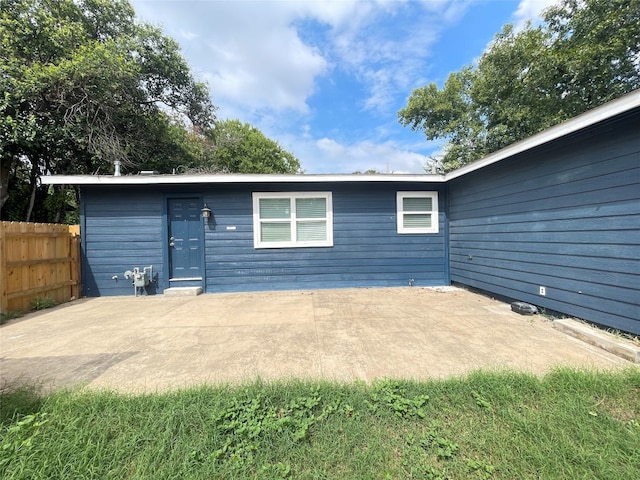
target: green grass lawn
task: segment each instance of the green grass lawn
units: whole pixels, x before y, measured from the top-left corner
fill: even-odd
[[[66,391],[39,397],[33,389],[22,388],[4,392],[0,398],[0,477],[4,479],[236,479],[240,478],[297,479],[640,479],[640,369],[633,368],[616,374],[560,369],[542,378],[514,372],[478,372],[464,378],[425,382],[382,380],[370,384],[289,381],[238,386],[202,387],[159,394],[125,395],[108,392]]]

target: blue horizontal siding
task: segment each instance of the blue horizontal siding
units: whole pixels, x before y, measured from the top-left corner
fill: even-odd
[[[409,279],[413,279],[415,285],[442,285],[448,283],[445,234],[444,192],[440,191],[440,234],[399,235],[396,231],[396,191],[432,190],[436,187],[423,184],[372,185],[318,184],[314,185],[288,185],[264,186],[224,187],[205,194],[205,200],[214,211],[214,225],[205,231],[206,271],[206,290],[232,292],[259,290],[408,285]],[[253,241],[252,191],[302,191],[303,188],[310,191],[332,191],[334,247],[267,249],[254,249]],[[236,230],[227,230],[228,225]]]
[[[162,228],[162,194],[146,189],[125,188],[85,187],[82,191],[82,209],[81,226],[83,259],[82,266],[83,295],[90,296],[133,295],[131,280],[126,280],[123,275],[125,271],[152,265],[159,283],[163,283],[163,241],[165,237]],[[155,285],[148,289],[153,293]],[[119,279],[113,280],[114,274]]]
[[[490,265],[497,261],[505,261],[517,264],[524,262],[531,264],[531,269],[547,270],[550,266],[564,268],[568,271],[585,269],[585,265],[589,265],[588,272],[604,272],[605,277],[610,273],[624,273],[635,275],[639,269],[635,263],[624,258],[610,258],[611,252],[609,248],[605,249],[600,256],[575,255],[576,251],[571,251],[570,255],[556,252],[552,253],[541,253],[530,251],[516,251],[512,249],[506,251],[498,248],[488,249],[474,248],[474,254],[471,259],[467,255],[451,254],[451,262],[465,263],[471,262]],[[473,248],[467,245],[466,249]],[[585,263],[585,258],[589,259]]]
[[[527,274],[527,281],[536,285],[544,285],[547,289],[547,296],[552,289],[572,291],[582,294],[587,298],[606,299],[615,298],[622,303],[617,313],[627,312],[630,316],[633,311],[632,305],[636,301],[637,291],[632,288],[636,275],[602,271],[586,268],[568,268],[555,265],[542,265],[524,261],[516,263],[512,261],[493,259],[489,260],[473,257],[473,271],[485,275],[491,275],[495,269],[500,269],[501,277],[510,280],[521,280],[523,271],[532,272]],[[455,268],[466,269],[468,261],[454,259],[451,264]]]
[[[122,279],[124,271],[152,264],[158,276],[158,292],[170,286],[164,277],[168,260],[166,224],[162,219],[167,198],[183,194],[201,196],[213,211],[212,219],[204,224],[205,288],[207,292],[235,292],[259,290],[296,289],[408,285],[411,278],[415,285],[447,285],[446,223],[444,191],[440,185],[440,234],[399,235],[396,231],[396,191],[433,190],[434,185],[414,184],[380,185],[326,184],[268,185],[269,191],[332,191],[334,246],[313,248],[254,249],[252,191],[265,191],[265,185],[241,184],[237,185],[159,186],[141,188],[121,187],[117,189],[101,187],[85,187],[82,193],[83,209],[84,295],[130,295],[133,291],[130,281]],[[111,280],[114,275],[119,277],[118,281]]]
[[[459,209],[465,205],[477,208],[483,208],[488,205],[504,205],[503,197],[511,197],[514,193],[527,194],[517,199],[517,203],[538,199],[561,197],[577,192],[606,190],[607,182],[613,182],[620,186],[634,185],[633,176],[627,175],[634,170],[631,160],[635,157],[630,154],[602,161],[596,161],[587,168],[571,168],[573,162],[557,160],[557,166],[563,168],[562,174],[549,174],[534,176],[529,168],[519,171],[517,177],[502,177],[496,176],[494,180],[504,182],[504,185],[496,186],[490,198],[482,195],[482,184],[477,181],[469,180],[475,186],[461,194],[459,201],[452,208]],[[557,188],[560,183],[571,187],[572,191],[564,191]],[[573,175],[567,175],[567,167]],[[630,148],[632,142],[627,142]]]
[[[455,282],[467,285],[506,297],[519,299],[539,306],[544,308],[561,312],[613,328],[639,334],[633,322],[634,318],[625,317],[619,314],[611,314],[612,311],[617,312],[620,307],[626,307],[623,303],[615,301],[592,299],[585,300],[586,296],[577,292],[559,289],[549,291],[543,301],[535,301],[535,295],[531,293],[531,287],[529,283],[497,277],[493,275],[486,275],[466,270],[461,274],[456,276]]]
[[[450,251],[452,281],[630,332],[640,333],[640,138],[636,131],[640,120],[637,110],[634,115],[602,124],[598,128],[569,137],[456,179],[449,185]],[[546,286],[546,296],[539,296],[539,286]]]
[[[571,243],[569,244],[553,244],[553,249],[541,248],[540,243],[524,242],[511,242],[507,250],[503,249],[501,244],[495,242],[491,244],[487,243],[482,244],[472,241],[457,241],[451,243],[451,249],[452,255],[462,252],[462,255],[475,254],[478,252],[491,251],[503,252],[506,258],[511,252],[533,254],[543,254],[550,250],[554,255],[572,257],[577,262],[581,262],[583,258],[595,258],[607,260],[612,259],[615,261],[627,261],[634,269],[636,264],[638,251],[637,245],[580,244]]]

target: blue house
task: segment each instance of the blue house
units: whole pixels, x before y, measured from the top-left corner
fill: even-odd
[[[84,259],[83,279],[85,295],[91,296],[131,294],[131,283],[111,278],[135,267],[152,265],[157,276],[157,291],[179,286],[201,286],[205,292],[234,292],[260,290],[406,285],[412,280],[417,285],[443,285],[449,282],[446,254],[446,224],[443,180],[436,178],[427,184],[422,176],[361,177],[352,175],[305,176],[252,175],[91,177],[82,187],[81,228]],[[211,212],[209,218],[202,218],[205,205]]]
[[[446,175],[204,175],[54,176],[42,178],[44,184],[72,184],[81,186],[81,229],[83,256],[83,291],[86,296],[132,295],[132,285],[123,272],[147,268],[153,281],[146,290],[152,293],[183,286],[197,286],[210,293],[265,290],[387,286],[439,286],[457,283],[630,332],[640,333],[640,91],[636,91]]]

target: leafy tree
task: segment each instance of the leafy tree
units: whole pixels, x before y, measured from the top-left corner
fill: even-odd
[[[434,83],[413,91],[405,108],[398,112],[400,124],[424,132],[429,140],[441,138],[448,141],[440,166],[443,171],[449,171],[636,89],[640,88],[640,0],[563,0],[560,4],[544,11],[542,24],[535,28],[530,25],[519,33],[510,25],[505,25],[476,65],[451,73],[441,89]]]
[[[238,119],[217,122],[210,134],[214,141],[215,146],[203,155],[203,161],[199,166],[200,171],[214,171],[226,173],[252,173],[263,174],[286,173],[294,174],[301,173],[300,161],[291,153],[285,150],[276,142],[268,138],[258,129],[247,123],[241,123]]]
[[[163,35],[160,29],[136,21],[133,9],[127,0],[0,0],[0,206],[3,218],[49,220],[51,216],[45,205],[59,205],[56,201],[43,202],[49,192],[38,188],[38,176],[47,173],[67,174],[112,172],[112,161],[119,160],[129,169],[181,161],[190,154],[184,140],[186,125],[195,133],[213,128],[215,107],[211,103],[207,86],[195,81],[175,41]],[[11,207],[7,212],[4,207],[8,202]]]

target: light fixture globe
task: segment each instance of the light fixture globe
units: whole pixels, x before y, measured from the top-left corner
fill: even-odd
[[[205,219],[209,219],[210,218],[212,214],[212,211],[208,206],[206,202],[201,210],[202,217]]]

